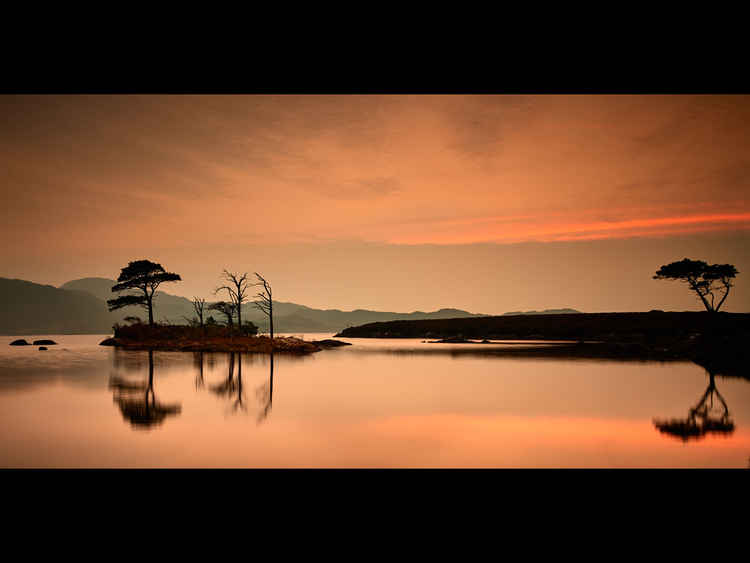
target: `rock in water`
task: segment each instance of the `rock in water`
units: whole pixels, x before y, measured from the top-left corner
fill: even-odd
[[[24,339],[17,339],[10,343],[11,346],[21,346],[30,345],[30,343]]]
[[[450,337],[435,341],[431,341],[428,343],[476,343],[476,342],[466,339],[460,336],[456,336],[454,337]]]
[[[44,346],[40,346],[39,349],[39,351],[43,351],[48,350],[48,348]]]
[[[325,340],[312,341],[313,344],[317,345],[322,348],[331,348],[343,346],[351,345],[351,343],[330,339],[323,339]]]
[[[117,338],[108,338],[99,343],[99,345],[104,346],[113,346],[120,345],[121,341]]]
[[[43,339],[39,340],[35,340],[32,345],[54,345],[58,344],[55,341],[47,339]]]

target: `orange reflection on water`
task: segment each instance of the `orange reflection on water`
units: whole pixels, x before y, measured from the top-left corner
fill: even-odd
[[[355,418],[335,416],[314,418],[281,416],[258,426],[252,418],[240,416],[216,417],[213,412],[192,408],[192,417],[178,417],[151,433],[135,432],[111,411],[111,403],[75,400],[69,392],[59,387],[48,390],[37,405],[55,413],[57,423],[44,424],[20,403],[5,412],[16,420],[10,436],[3,436],[5,466],[54,467],[492,467],[744,467],[750,447],[750,428],[738,429],[731,437],[713,436],[688,444],[662,436],[648,420],[501,415],[438,414],[381,416]]]
[[[690,363],[508,359],[479,353],[453,356],[456,347],[404,342],[359,342],[350,349],[320,353],[306,358],[278,357],[274,367],[267,356],[194,355],[177,353],[115,352],[99,349],[94,338],[90,348],[52,351],[39,362],[31,351],[7,351],[27,360],[0,364],[0,467],[374,467],[564,468],[569,467],[746,467],[750,446],[750,384],[743,378],[709,377],[702,368]],[[709,433],[687,442],[658,431],[654,419],[681,419],[714,390],[719,390],[729,408],[734,426],[730,434]],[[141,410],[123,409],[122,399],[147,406],[180,405],[145,427]],[[46,365],[54,356],[58,367]]]
[[[701,442],[687,446],[678,441],[666,442],[649,421],[612,419],[508,416],[432,415],[428,416],[400,416],[375,421],[367,425],[371,445],[386,442],[392,449],[394,442],[399,442],[406,452],[412,448],[416,450],[411,456],[417,466],[442,467],[674,467],[699,465],[708,467],[721,466],[733,460],[742,466],[750,448],[750,431],[740,431],[729,438],[725,436],[710,436]]]

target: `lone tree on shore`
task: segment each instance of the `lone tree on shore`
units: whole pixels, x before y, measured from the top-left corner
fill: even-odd
[[[257,301],[254,301],[254,305],[268,316],[270,329],[270,338],[273,339],[273,306],[271,285],[261,276],[256,272],[255,274],[259,282],[253,285],[258,286],[262,286],[263,289],[255,295]]]
[[[223,301],[219,301],[210,305],[207,310],[216,311],[226,316],[228,327],[233,327],[233,317],[236,307],[234,303],[227,302]]]
[[[200,327],[204,327],[204,315],[205,303],[206,303],[205,299],[194,297],[192,302],[194,310],[199,320]]]
[[[138,305],[148,310],[149,320],[149,325],[153,325],[153,297],[157,287],[162,283],[181,281],[180,275],[165,271],[161,264],[155,263],[148,260],[130,261],[127,267],[122,268],[116,284],[112,288],[113,293],[128,290],[137,290],[142,291],[144,295],[136,294],[123,295],[111,300],[107,300],[107,304],[110,311],[133,305]]]
[[[660,267],[652,279],[667,280],[677,280],[687,283],[690,289],[696,292],[708,312],[717,312],[725,301],[733,284],[732,281],[738,273],[734,265],[728,264],[716,264],[710,265],[703,261],[697,261],[686,258],[681,261],[677,261]],[[719,299],[717,304],[715,299]]]
[[[227,291],[230,297],[231,301],[235,306],[238,320],[238,326],[242,328],[241,313],[241,309],[242,303],[246,301],[248,286],[247,273],[240,274],[236,274],[225,269],[222,273],[221,277],[227,283],[219,287],[214,291],[214,295],[223,290]]]

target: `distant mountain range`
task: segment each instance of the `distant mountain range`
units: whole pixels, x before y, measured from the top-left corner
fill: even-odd
[[[108,311],[106,305],[103,301],[90,293],[84,291],[59,289],[49,285],[42,285],[23,280],[0,278],[0,335],[110,333],[112,325],[117,318]]]
[[[561,309],[546,309],[542,311],[536,311],[536,310],[521,312],[523,311],[518,311],[508,312],[504,313],[503,316],[530,315],[539,315],[562,314],[569,314],[582,313],[582,312],[574,309],[568,308],[563,308]]]
[[[117,282],[106,278],[86,278],[69,281],[58,288],[17,279],[0,278],[0,335],[71,333],[75,334],[92,333],[110,333],[114,322],[123,323],[126,316],[146,317],[145,311],[139,307],[128,307],[109,313],[105,301],[116,296],[110,289]],[[438,319],[483,316],[456,309],[441,309],[437,311],[404,313],[372,311],[361,309],[350,311],[316,309],[293,303],[274,301],[274,327],[276,332],[336,332],[348,327],[372,322],[407,319]],[[191,300],[157,290],[154,299],[155,321],[185,324],[187,319],[195,316]],[[243,320],[253,321],[263,332],[268,330],[267,318],[249,302],[242,307]],[[220,315],[214,314],[218,322],[222,320]]]
[[[0,278],[0,335],[111,333],[113,323],[123,323],[126,316],[137,316],[145,320],[147,315],[141,307],[128,307],[112,312],[107,311],[106,300],[118,295],[110,290],[116,281],[105,278],[92,277],[68,281],[58,288],[17,279]],[[407,313],[374,311],[362,309],[347,311],[335,309],[320,310],[293,303],[274,301],[274,329],[278,333],[311,332],[337,332],[349,327],[375,322],[398,320],[417,320],[463,318],[488,316],[451,308],[446,308],[431,312],[418,311]],[[184,325],[187,319],[195,316],[191,300],[157,290],[154,299],[155,321]],[[267,318],[250,303],[242,307],[242,320],[250,320],[264,331],[268,330]],[[572,309],[554,309],[554,310],[507,313],[505,314],[545,314],[579,312]],[[222,321],[221,316],[215,314],[216,321]]]

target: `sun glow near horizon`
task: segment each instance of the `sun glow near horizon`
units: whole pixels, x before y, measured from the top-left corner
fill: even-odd
[[[178,294],[205,294],[223,268],[266,271],[286,299],[322,307],[422,310],[445,306],[485,312],[569,306],[586,310],[652,307],[666,296],[651,286],[649,273],[665,262],[687,256],[746,267],[747,252],[741,249],[750,226],[750,96],[405,95],[241,96],[1,96],[0,163],[6,173],[4,219],[0,224],[2,276],[59,284],[85,276],[113,277],[121,264],[138,257],[152,258],[186,275]],[[567,273],[568,292],[555,288],[561,257],[621,272],[608,280],[610,304],[589,299],[599,291],[590,277]],[[456,303],[455,293],[435,279],[473,285],[471,295]],[[618,252],[623,242],[641,238],[637,264]],[[519,294],[531,281],[517,279],[518,270],[534,272],[535,296]],[[750,302],[742,277],[732,304]],[[642,280],[639,300],[622,299]],[[520,249],[517,244],[540,244],[547,250]],[[674,300],[672,306],[687,307],[691,302]]]
[[[734,231],[750,229],[750,213],[718,213],[714,214],[689,215],[606,221],[563,223],[541,217],[525,216],[522,224],[519,218],[494,218],[474,220],[458,220],[443,222],[440,227],[450,226],[451,232],[432,231],[428,225],[421,234],[397,236],[385,241],[392,244],[462,244],[487,243],[549,242],[656,236],[660,237],[708,232]]]

